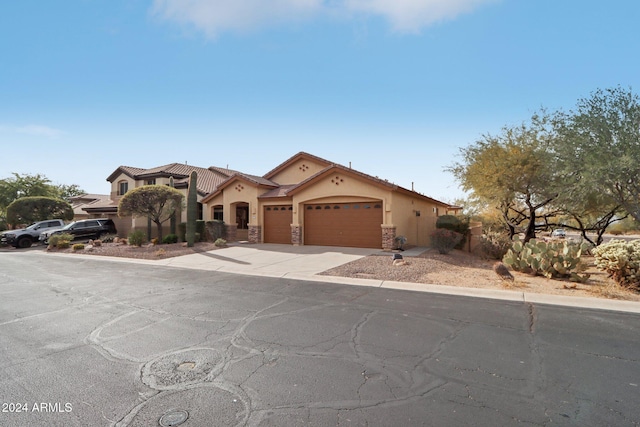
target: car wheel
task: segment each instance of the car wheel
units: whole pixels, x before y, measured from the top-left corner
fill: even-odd
[[[17,246],[15,247],[22,248],[28,248],[32,246],[32,239],[29,237],[20,237],[16,243]]]

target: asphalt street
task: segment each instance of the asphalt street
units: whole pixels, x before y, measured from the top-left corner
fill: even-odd
[[[0,253],[0,426],[475,426],[537,425],[542,426],[637,426],[640,421],[640,315],[634,314],[346,285],[59,256],[33,252]]]

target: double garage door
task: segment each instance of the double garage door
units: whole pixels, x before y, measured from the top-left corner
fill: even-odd
[[[352,203],[312,204],[304,205],[304,245],[356,247],[381,248],[381,242],[382,206],[380,202],[356,202]],[[264,243],[272,243],[291,244],[292,206],[288,205],[268,206],[264,208]]]
[[[310,245],[381,248],[382,242],[381,226],[383,219],[381,202],[355,202],[353,203],[321,204],[309,204],[304,206],[304,245]]]

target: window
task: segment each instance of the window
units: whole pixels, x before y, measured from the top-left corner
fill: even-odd
[[[214,206],[213,209],[213,220],[216,220],[223,221],[223,207],[221,206]]]
[[[145,181],[145,185],[154,185],[156,184],[156,180],[154,177],[153,179],[149,179]]]
[[[118,195],[124,195],[128,190],[128,182],[124,181],[122,182],[120,182],[119,185]]]

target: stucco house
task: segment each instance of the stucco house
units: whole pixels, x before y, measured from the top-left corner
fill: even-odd
[[[404,236],[410,245],[428,246],[430,232],[434,230],[437,216],[457,213],[461,209],[384,180],[301,151],[262,176],[258,176],[218,167],[201,168],[177,163],[148,169],[120,166],[107,179],[111,184],[111,199],[107,202],[98,202],[85,209],[93,216],[109,216],[113,218],[121,235],[126,235],[133,228],[146,229],[147,220],[143,218],[117,218],[117,204],[120,197],[130,189],[147,184],[168,184],[172,175],[176,188],[183,190],[186,195],[189,174],[193,170],[197,171],[199,218],[205,220],[223,220],[227,228],[228,241],[243,240],[254,243],[277,243],[295,245],[315,245],[361,247],[393,249],[396,236]],[[186,220],[186,213],[182,211],[182,220]]]

